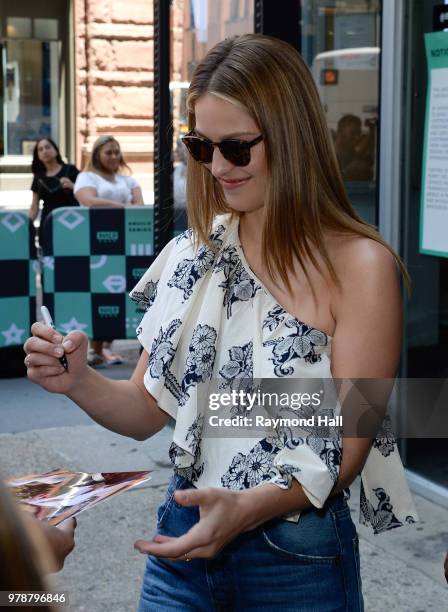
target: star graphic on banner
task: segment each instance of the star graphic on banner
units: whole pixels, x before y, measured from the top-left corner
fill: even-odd
[[[88,325],[77,321],[75,317],[72,317],[69,321],[65,323],[61,323],[60,328],[62,328],[66,334],[72,331],[82,331],[88,327]]]
[[[5,345],[7,346],[13,344],[22,344],[22,337],[26,329],[19,329],[13,322],[9,329],[1,332],[5,339]]]

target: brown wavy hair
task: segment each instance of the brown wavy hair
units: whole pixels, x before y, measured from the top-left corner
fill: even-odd
[[[109,143],[116,143],[120,150],[120,155],[119,170],[122,172],[124,168],[128,174],[131,174],[131,170],[124,159],[119,142],[112,136],[108,135],[102,135],[96,139],[93,145],[91,153],[86,165],[85,171],[98,172],[104,172],[105,170],[101,163],[100,154],[102,147]]]
[[[347,195],[331,137],[315,83],[310,71],[297,51],[286,42],[264,35],[246,34],[229,38],[215,45],[197,67],[192,77],[187,99],[189,130],[195,129],[195,102],[205,94],[213,94],[242,108],[255,120],[263,136],[268,171],[262,244],[263,260],[270,278],[274,281],[278,275],[291,292],[288,271],[292,269],[294,255],[310,279],[303,261],[307,259],[322,272],[310,245],[315,245],[333,281],[340,284],[324,243],[324,229],[369,238],[383,245],[392,253],[409,287],[409,278],[406,268],[397,254],[381,237],[375,227],[365,222],[355,211]],[[240,215],[229,209],[221,186],[206,168],[189,156],[187,174],[187,200],[188,220],[198,241],[207,243],[215,215],[231,212],[234,217]]]

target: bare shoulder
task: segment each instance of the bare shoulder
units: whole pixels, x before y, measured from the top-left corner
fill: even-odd
[[[357,289],[373,287],[383,283],[397,283],[399,279],[399,272],[396,260],[391,251],[384,245],[372,239],[361,236],[333,235],[328,238],[327,244],[330,258],[335,268],[336,273],[341,282],[342,289],[352,287],[356,284]]]
[[[397,369],[401,345],[402,315],[402,302],[399,278],[399,269],[394,255],[388,248],[372,239],[355,236],[340,236],[330,238],[327,248],[341,286],[331,285],[331,310],[335,323],[332,350],[332,374],[336,377],[393,377]]]

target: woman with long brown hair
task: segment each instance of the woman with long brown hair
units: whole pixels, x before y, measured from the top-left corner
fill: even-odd
[[[131,175],[131,171],[125,160],[118,141],[112,135],[102,135],[95,140],[85,169],[79,174],[74,187],[74,192],[81,206],[90,207],[122,208],[128,205],[143,205],[143,197],[140,185]],[[91,340],[91,352],[88,358],[89,365],[93,367],[101,367],[105,365],[118,365],[122,363],[122,359],[120,355],[111,351],[112,341],[108,339],[96,339]]]
[[[318,435],[306,426],[267,425],[262,431],[251,426],[246,399],[257,396],[258,380],[302,386],[315,379],[394,378],[398,365],[401,341],[400,269],[406,275],[400,260],[374,229],[356,215],[347,197],[313,78],[298,53],[286,43],[262,35],[246,35],[219,42],[196,68],[188,93],[189,133],[182,139],[188,149],[187,200],[190,229],[167,245],[131,294],[147,311],[136,333],[145,350],[130,381],[108,381],[85,366],[86,337],[77,331],[64,338],[36,323],[25,346],[29,378],[50,391],[66,393],[98,422],[112,430],[139,439],[147,439],[174,418],[176,423],[169,453],[176,470],[157,518],[157,533],[151,541],[139,540],[134,546],[148,557],[139,611],[236,609],[274,611],[363,610],[358,537],[347,503],[350,483],[361,473],[361,522],[371,525],[376,533],[416,521],[416,514],[393,435],[385,440],[373,437],[339,437],[329,425],[318,428]],[[70,368],[64,372],[56,358],[65,350]],[[311,408],[304,404],[291,410],[299,415]],[[337,405],[325,407],[327,413],[336,414]],[[227,391],[226,402],[215,402]]]

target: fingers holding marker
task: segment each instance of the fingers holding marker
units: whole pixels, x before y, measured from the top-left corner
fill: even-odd
[[[60,343],[58,344],[36,336],[32,336],[25,342],[24,347],[24,351],[28,354],[36,353],[40,353],[45,354],[50,356],[61,357],[64,353],[64,349]],[[62,341],[62,337],[60,337],[60,341]]]
[[[48,326],[41,322],[36,322],[32,324],[31,330],[33,337],[41,338],[53,343],[57,344],[62,342],[63,336],[58,332],[54,329]]]
[[[28,354],[24,360],[25,365],[29,368],[32,367],[36,367],[49,366],[53,367],[61,365],[59,361],[57,356],[53,356],[46,354],[33,352],[35,353]]]
[[[48,366],[28,367],[27,371],[27,375],[29,379],[35,382],[48,378],[60,376],[62,374],[66,371],[64,367],[60,364],[54,366]]]
[[[62,346],[65,352],[65,353],[69,354],[74,352],[84,344],[85,344],[87,348],[87,336],[83,332],[77,331],[72,331],[63,339]]]

